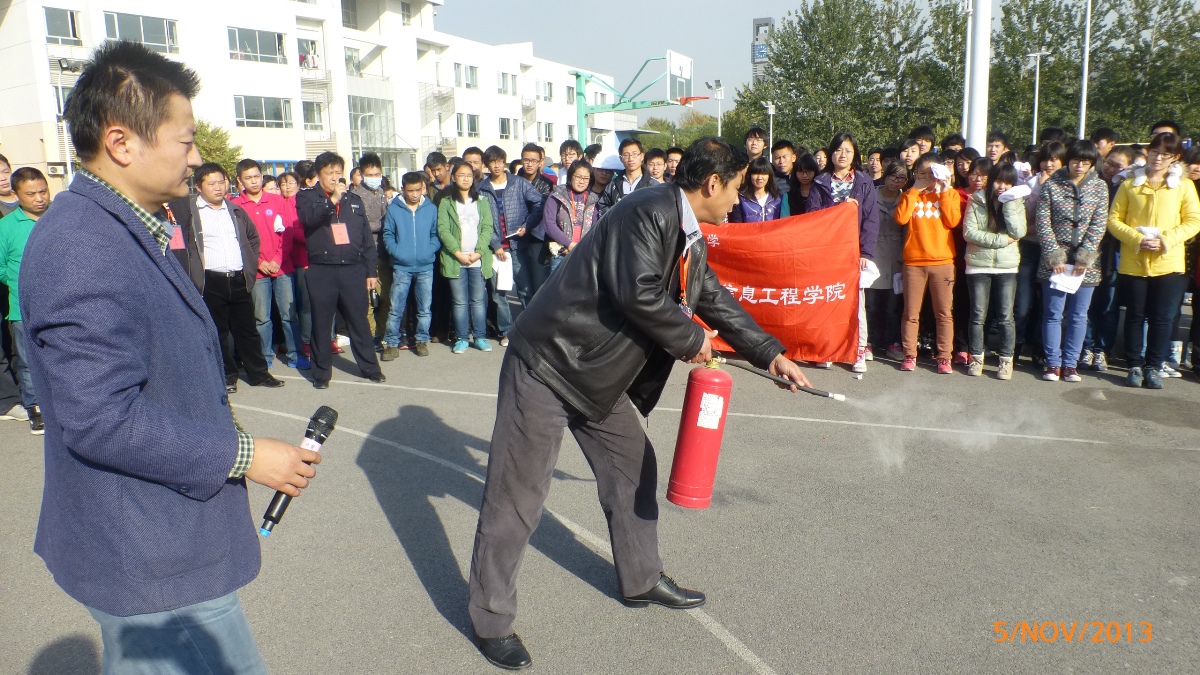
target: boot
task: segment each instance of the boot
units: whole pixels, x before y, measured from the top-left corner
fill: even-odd
[[[999,362],[999,369],[997,373],[997,379],[1004,380],[1011,380],[1013,372],[1013,357],[1000,357]]]
[[[983,374],[984,360],[984,354],[971,354],[969,360],[967,374],[970,376],[980,376]]]

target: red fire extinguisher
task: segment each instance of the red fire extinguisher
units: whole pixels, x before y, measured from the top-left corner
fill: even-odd
[[[715,358],[706,365],[693,369],[689,375],[667,495],[669,501],[680,506],[699,509],[707,508],[710,504],[733,381],[729,374],[718,367],[718,362]]]

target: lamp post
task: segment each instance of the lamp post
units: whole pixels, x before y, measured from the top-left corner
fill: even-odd
[[[775,114],[775,104],[771,101],[765,101],[763,104],[767,111],[769,119],[769,137],[765,155],[770,156],[770,149],[773,145],[773,118]]]
[[[1039,104],[1040,82],[1040,61],[1042,56],[1048,55],[1051,53],[1044,47],[1039,51],[1027,54],[1027,57],[1035,57],[1035,87],[1033,103],[1033,113],[1032,126],[1031,143],[1036,143],[1038,136],[1038,118]]]
[[[705,82],[706,87],[713,93],[713,98],[717,101],[718,113],[717,117],[718,127],[718,137],[722,136],[722,116],[721,109],[724,91],[721,80],[717,79],[712,82]]]
[[[376,116],[374,112],[369,112],[365,113],[350,113],[358,116],[356,124],[360,154],[363,147],[362,136],[362,127],[361,123],[364,118]],[[352,154],[354,149],[352,144]]]
[[[1092,0],[1087,0],[1085,20],[1085,32],[1083,49],[1081,93],[1078,138],[1086,138],[1085,132],[1088,89],[1089,62],[1091,29],[1092,7]]]

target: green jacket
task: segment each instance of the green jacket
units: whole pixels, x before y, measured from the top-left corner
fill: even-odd
[[[964,237],[967,243],[965,263],[970,268],[1005,270],[1019,268],[1020,252],[1016,240],[1020,240],[1027,232],[1026,213],[1023,200],[1016,199],[1002,205],[1003,229],[991,223],[985,201],[985,189],[972,194],[964,223]]]
[[[28,216],[20,207],[0,219],[0,284],[7,284],[9,292],[9,312],[5,318],[11,321],[22,321],[18,300],[18,277],[25,247],[36,221]]]
[[[441,202],[438,209],[438,235],[443,245],[439,253],[439,265],[442,276],[449,279],[456,279],[460,276],[461,264],[452,253],[459,251],[461,246],[461,229],[455,199],[448,194]],[[492,276],[493,253],[489,247],[493,234],[493,223],[491,209],[486,199],[481,197],[474,201],[480,217],[479,233],[475,251],[481,255],[481,268],[483,277],[489,280]]]

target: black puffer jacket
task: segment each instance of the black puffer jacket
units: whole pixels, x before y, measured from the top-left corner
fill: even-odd
[[[680,310],[679,265],[686,239],[681,225],[682,191],[670,183],[636,191],[620,201],[595,226],[534,297],[511,331],[511,347],[528,363],[538,378],[591,420],[600,421],[611,413],[624,392],[643,415],[648,415],[658,401],[675,361],[695,357],[703,344],[703,330]],[[690,245],[687,305],[734,348],[756,366],[765,368],[785,349],[779,341],[764,332],[723,287],[707,264],[707,247],[702,237]]]

